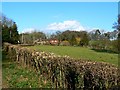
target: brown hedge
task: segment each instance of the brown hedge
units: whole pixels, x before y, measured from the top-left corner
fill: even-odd
[[[73,89],[77,88],[86,90],[89,89],[99,90],[108,89],[112,89],[113,87],[117,87],[120,82],[120,76],[118,73],[118,69],[116,66],[106,63],[100,62],[96,62],[84,60],[76,60],[67,56],[62,57],[58,55],[58,56],[52,53],[46,53],[42,51],[37,52],[39,51],[32,50],[28,48],[23,47],[16,45],[12,45],[8,43],[4,43],[4,45],[3,49],[7,52],[10,59],[18,62],[22,64],[20,65],[26,65],[24,66],[32,67],[36,70],[38,74],[43,76],[47,79],[51,80],[52,84],[53,82],[55,86],[52,87],[57,88],[64,88]]]

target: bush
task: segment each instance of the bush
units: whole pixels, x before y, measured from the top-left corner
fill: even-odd
[[[119,53],[119,44],[118,44],[120,41],[120,40],[116,40],[112,41],[112,51]]]
[[[89,46],[93,49],[98,49],[96,50],[110,52],[119,53],[119,49],[118,51],[119,46],[118,42],[120,41],[116,40],[112,40],[114,41],[106,40],[98,40],[94,41],[90,41],[89,43]]]
[[[66,40],[65,40],[61,42],[60,45],[65,46],[69,46],[71,44]]]

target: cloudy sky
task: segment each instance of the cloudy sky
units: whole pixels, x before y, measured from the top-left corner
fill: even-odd
[[[10,18],[16,22],[18,26],[18,29],[19,33],[24,32],[31,32],[35,29],[39,31],[42,31],[46,33],[52,33],[58,31],[70,30],[74,30],[79,31],[84,30],[88,31],[97,28],[103,29],[106,31],[112,31],[113,29],[112,30],[113,23],[117,20],[118,10],[118,3],[116,2],[3,2],[2,5],[2,12],[9,18]]]

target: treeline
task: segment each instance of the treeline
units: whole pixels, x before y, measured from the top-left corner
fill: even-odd
[[[90,39],[88,33],[85,31],[73,31],[67,30],[63,32],[58,31],[54,34],[52,34],[50,38],[57,38],[60,42],[63,41],[64,43],[64,41],[68,42],[71,46],[81,46],[79,45],[83,46],[83,45],[87,46]]]
[[[17,43],[26,44],[34,44],[35,42],[42,41],[46,41],[52,39],[56,39],[60,42],[56,45],[69,45],[74,46],[91,47],[89,48],[105,51],[114,52],[118,53],[119,51],[119,35],[120,37],[119,33],[120,25],[119,27],[120,21],[120,16],[118,16],[118,21],[113,27],[116,29],[113,31],[109,32],[105,32],[102,30],[97,29],[90,32],[84,31],[75,31],[67,30],[63,32],[58,31],[55,33],[51,35],[46,35],[45,33],[41,32],[33,31],[35,32],[29,33],[24,33],[18,34],[17,28],[17,24],[12,20],[8,18],[4,15],[3,14],[1,20],[0,24],[2,28],[2,42],[8,42],[14,44],[19,44]]]
[[[33,44],[36,40],[40,39],[44,40],[43,39],[45,40],[46,39],[46,35],[42,32],[39,32],[35,31],[31,33],[28,32],[26,33],[19,34],[20,42],[22,44]]]
[[[59,32],[59,31],[52,35],[51,38],[56,38],[60,41],[65,42],[63,41],[68,42],[67,44],[66,42],[67,46],[68,44],[72,46],[81,46],[90,47],[90,48],[99,50],[104,51],[113,52],[117,53],[119,52],[118,48],[119,46],[118,41],[119,43],[118,35],[119,31],[117,29],[113,31],[109,32],[104,32],[101,30],[97,29],[90,32],[82,31],[70,31],[68,30],[63,32]]]

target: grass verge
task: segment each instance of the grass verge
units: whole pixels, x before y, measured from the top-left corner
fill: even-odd
[[[2,68],[3,69],[2,74],[2,87],[5,88],[51,88],[52,85],[51,85],[50,81],[46,80],[48,81],[45,81],[45,78],[41,76],[40,76],[37,74],[36,73],[34,70],[27,67],[24,67],[17,63],[12,61],[5,57],[7,56],[3,53]]]

